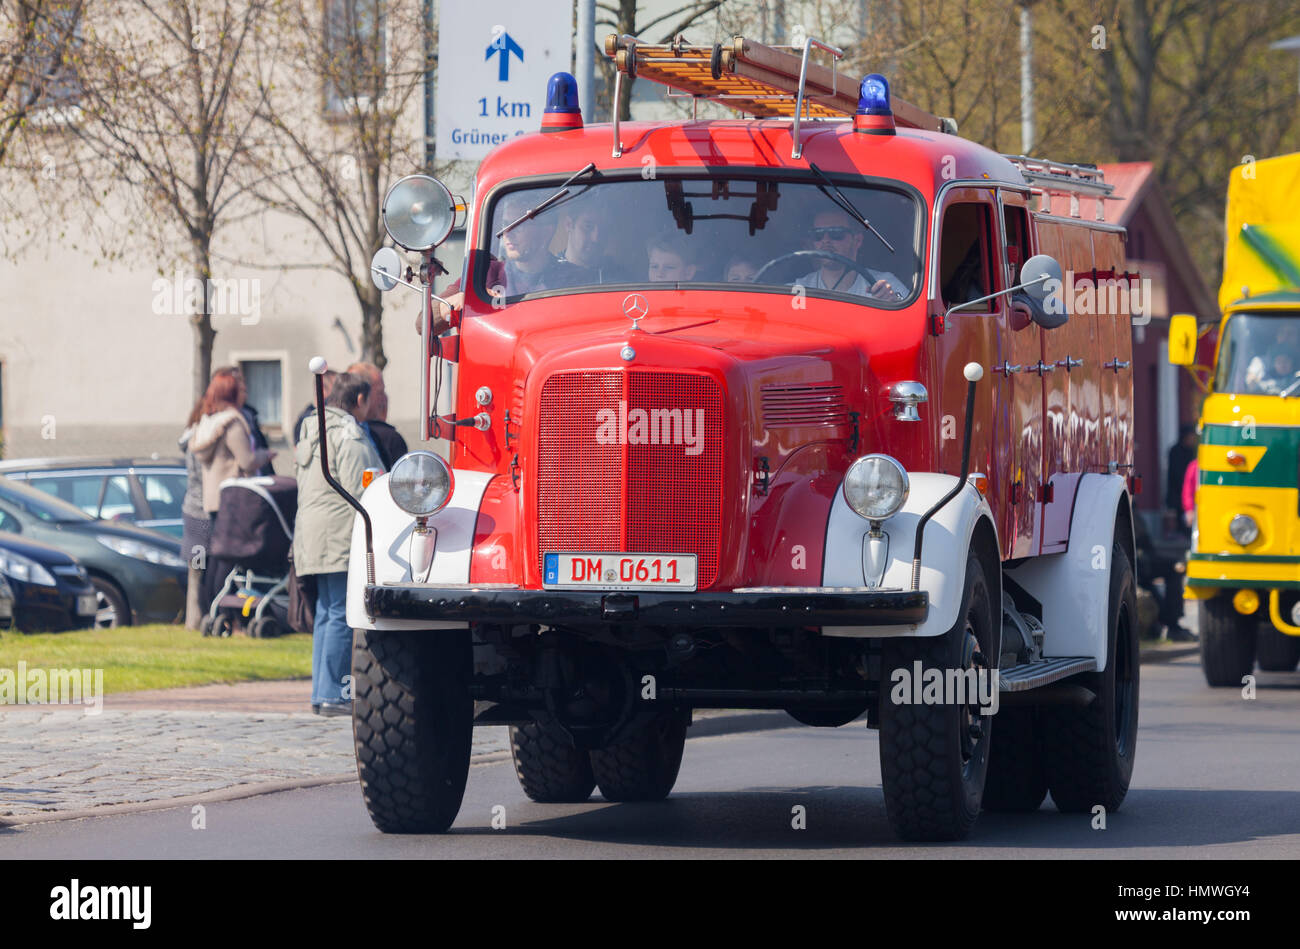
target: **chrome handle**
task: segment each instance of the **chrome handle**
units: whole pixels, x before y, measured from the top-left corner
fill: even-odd
[[[1075,359],[1067,355],[1065,359],[1057,362],[1056,365],[1066,369],[1067,373],[1073,369],[1082,366],[1084,361],[1081,359]]]
[[[1002,364],[993,367],[993,372],[1002,373],[1008,377],[1012,374],[1023,371],[1023,366],[1010,364],[1004,360]]]
[[[1103,368],[1112,370],[1117,373],[1122,369],[1126,369],[1131,365],[1131,361],[1123,361],[1116,358],[1103,364]]]
[[[1057,366],[1056,364],[1045,364],[1040,360],[1036,365],[1029,367],[1029,371],[1036,371],[1041,377],[1045,372],[1054,371]]]

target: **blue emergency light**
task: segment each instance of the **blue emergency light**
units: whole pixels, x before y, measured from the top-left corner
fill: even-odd
[[[868,74],[860,83],[858,107],[854,119],[854,129],[859,132],[881,135],[892,135],[896,132],[891,106],[888,80],[882,74]]]
[[[564,131],[583,127],[576,78],[567,72],[557,72],[548,79],[546,102],[541,128],[542,132]]]

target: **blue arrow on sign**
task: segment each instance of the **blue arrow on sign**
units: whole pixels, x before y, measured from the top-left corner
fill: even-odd
[[[509,34],[504,32],[499,36],[495,38],[485,51],[485,61],[489,60],[495,54],[499,54],[499,81],[508,81],[509,65],[509,56],[512,51],[522,63],[524,59],[523,50]]]

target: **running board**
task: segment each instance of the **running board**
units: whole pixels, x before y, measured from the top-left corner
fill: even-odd
[[[1079,673],[1097,670],[1096,661],[1090,657],[1066,657],[1040,660],[1019,665],[998,671],[999,691],[1005,693],[1024,692],[1050,684]]]

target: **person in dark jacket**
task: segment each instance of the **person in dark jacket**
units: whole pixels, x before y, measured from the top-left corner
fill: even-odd
[[[314,396],[295,421],[292,434],[293,444],[296,446],[301,436],[302,424],[308,418],[314,417],[316,410]],[[328,399],[339,373],[333,370],[327,370],[322,377],[322,381],[324,397]]]
[[[348,367],[347,373],[363,376],[370,384],[369,412],[363,427],[376,449],[386,469],[391,470],[394,462],[408,452],[407,443],[397,430],[387,422],[388,403],[382,374],[376,366],[370,363],[358,362]]]
[[[1198,439],[1195,426],[1188,424],[1181,427],[1178,441],[1170,449],[1168,454],[1167,475],[1165,495],[1165,509],[1173,515],[1169,518],[1179,532],[1190,534],[1183,517],[1183,506],[1182,502],[1184,478],[1188,467],[1197,457]]]

